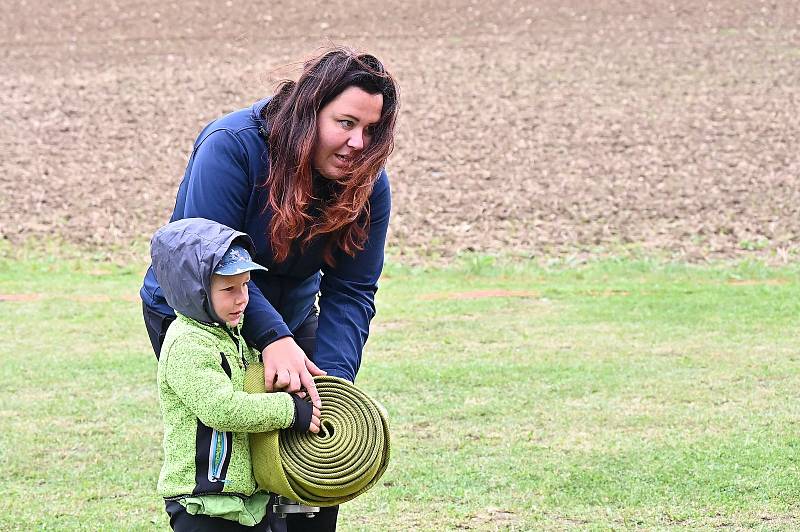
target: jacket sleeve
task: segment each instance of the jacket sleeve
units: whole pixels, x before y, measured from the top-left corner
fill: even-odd
[[[290,427],[294,416],[294,404],[289,394],[281,392],[252,394],[235,390],[231,381],[221,366],[221,354],[213,343],[198,335],[188,335],[170,347],[169,352],[161,355],[167,357],[165,361],[164,379],[186,407],[205,425],[221,431],[244,432],[264,432]]]
[[[364,249],[352,257],[340,251],[335,254],[335,267],[324,266],[320,289],[321,293],[319,303],[320,311],[314,358],[314,362],[330,375],[340,377],[353,382],[360,366],[363,348],[368,338],[370,321],[375,314],[374,299],[384,260],[384,250],[391,206],[391,195],[387,175],[384,169],[379,177],[370,200],[370,223],[368,237]]]
[[[245,147],[232,131],[225,129],[217,129],[200,140],[193,153],[187,185],[183,217],[199,217],[213,220],[239,231],[246,232],[245,221],[248,205],[255,185],[250,178],[249,158]],[[248,285],[250,298],[245,314],[244,335],[248,342],[262,351],[269,343],[292,334],[279,312],[272,306],[252,280]]]
[[[242,333],[249,345],[254,346],[260,353],[269,344],[281,338],[293,335],[281,316],[264,296],[252,279],[248,284],[250,298],[245,311],[246,316],[244,322]]]

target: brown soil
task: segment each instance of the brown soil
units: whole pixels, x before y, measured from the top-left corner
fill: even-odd
[[[0,237],[14,241],[53,235],[87,246],[122,244],[149,237],[168,217],[192,141],[206,121],[269,94],[276,79],[293,73],[286,65],[329,42],[350,44],[381,56],[401,83],[403,108],[395,151],[388,164],[395,200],[390,240],[397,250],[446,255],[465,250],[517,252],[538,255],[614,250],[628,245],[691,259],[748,254],[789,260],[800,248],[800,111],[800,4],[793,1],[730,0],[725,2],[589,0],[407,1],[390,9],[362,0],[319,2],[248,2],[77,0],[67,2],[21,0],[1,9],[0,133]]]

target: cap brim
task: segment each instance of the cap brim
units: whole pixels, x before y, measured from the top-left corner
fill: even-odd
[[[231,264],[219,268],[212,273],[224,276],[232,276],[251,271],[257,270],[268,271],[268,269],[253,262],[239,262]]]

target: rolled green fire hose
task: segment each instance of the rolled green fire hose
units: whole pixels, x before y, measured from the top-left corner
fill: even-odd
[[[352,499],[370,489],[387,469],[390,452],[390,442],[387,415],[383,407],[348,381],[332,376],[314,377],[322,403],[321,416],[321,431],[317,434],[282,430],[249,435],[254,475],[260,487],[309,506],[334,506]],[[245,376],[245,391],[252,393],[265,393],[263,364],[252,364],[247,368]]]

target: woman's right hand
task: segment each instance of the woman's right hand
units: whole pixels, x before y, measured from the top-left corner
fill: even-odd
[[[321,401],[312,376],[324,375],[327,373],[320,369],[311,361],[297,344],[292,337],[284,337],[268,345],[262,352],[262,357],[264,364],[265,387],[268,392],[283,391],[290,393],[297,393],[303,390],[307,391],[317,412],[317,422],[319,422],[319,408],[321,408]]]

